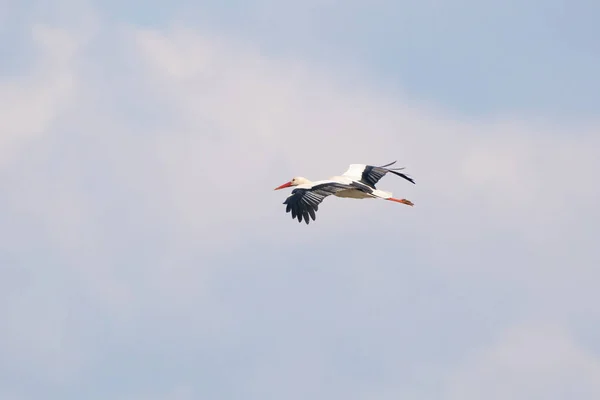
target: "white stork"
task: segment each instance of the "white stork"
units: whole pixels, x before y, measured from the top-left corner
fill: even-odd
[[[401,177],[415,184],[414,180],[408,176],[397,171],[405,168],[387,168],[397,161],[379,167],[361,164],[353,164],[340,176],[335,176],[327,180],[313,182],[303,177],[296,177],[273,190],[278,190],[290,187],[296,187],[285,201],[287,214],[291,211],[293,219],[297,218],[300,223],[304,220],[309,225],[309,216],[315,221],[318,206],[327,196],[334,195],[338,197],[359,199],[372,198],[377,198],[413,206],[410,200],[393,198],[391,193],[377,189],[375,186],[379,180],[389,172]]]

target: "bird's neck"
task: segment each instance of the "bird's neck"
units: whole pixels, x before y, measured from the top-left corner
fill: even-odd
[[[302,185],[308,185],[312,184],[312,181],[308,180],[310,179],[305,178],[301,178],[299,184]]]

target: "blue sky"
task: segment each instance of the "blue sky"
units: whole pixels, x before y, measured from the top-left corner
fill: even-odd
[[[299,5],[275,1],[214,3],[199,8],[192,2],[174,2],[169,5],[144,6],[147,2],[116,3],[112,6],[120,16],[119,20],[149,26],[165,26],[178,17],[190,25],[210,29],[225,35],[237,35],[252,38],[266,54],[290,54],[332,64],[346,63],[365,69],[366,78],[393,91],[404,90],[410,95],[423,101],[432,101],[459,112],[492,115],[499,112],[557,113],[593,115],[599,104],[597,80],[593,78],[599,62],[598,28],[594,18],[600,11],[594,1],[565,2],[554,0],[543,2],[508,1],[504,2],[457,1],[447,2],[355,2],[317,1]]]
[[[301,3],[265,1],[246,2],[133,2],[9,2],[0,7],[0,51],[6,61],[0,68],[0,185],[0,321],[0,399],[150,399],[154,400],[306,398],[391,399],[596,399],[600,394],[600,317],[597,308],[600,252],[595,244],[600,224],[596,178],[600,132],[597,71],[600,67],[595,2],[374,2],[309,1]],[[417,204],[412,208],[380,202],[326,199],[310,227],[293,221],[282,204],[286,194],[271,189],[298,174],[316,180],[342,173],[350,163],[383,164],[397,159],[418,182],[414,186],[389,176],[378,185]]]

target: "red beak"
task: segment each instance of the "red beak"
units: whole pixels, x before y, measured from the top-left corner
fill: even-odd
[[[293,184],[290,182],[292,181],[288,182],[274,189],[274,190],[278,190],[289,187]]]

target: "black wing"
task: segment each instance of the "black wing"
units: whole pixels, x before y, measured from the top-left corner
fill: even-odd
[[[407,180],[414,184],[414,180],[410,177],[404,174],[396,171],[404,169],[405,168],[394,168],[390,169],[385,167],[392,165],[397,161],[392,162],[392,163],[377,167],[377,166],[366,165],[363,171],[360,182],[361,182],[375,189],[375,186],[379,180],[389,172],[390,172]]]
[[[289,197],[282,203],[287,205],[286,210],[287,213],[291,212],[294,220],[296,217],[301,224],[303,217],[306,224],[309,224],[309,216],[314,221],[316,218],[316,213],[318,210],[318,205],[328,196],[342,190],[354,189],[353,186],[342,184],[335,182],[329,182],[327,183],[319,184],[307,189],[301,188],[294,189]]]

